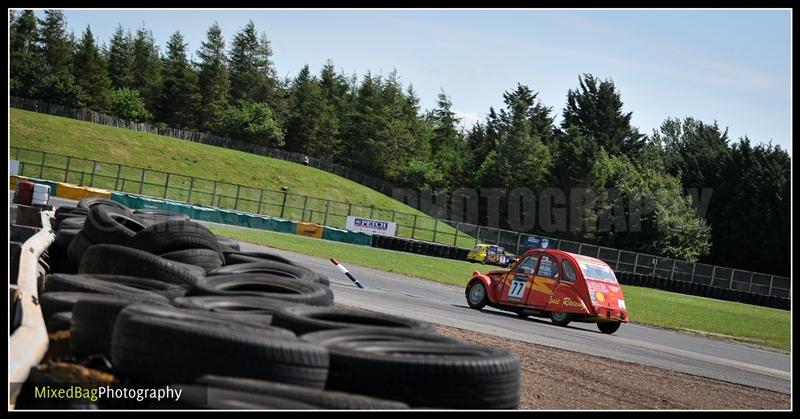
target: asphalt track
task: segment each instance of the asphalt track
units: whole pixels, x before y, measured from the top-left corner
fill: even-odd
[[[463,288],[348,264],[345,256],[338,258],[367,289],[359,289],[345,276],[339,272],[329,260],[250,244],[242,243],[242,250],[273,252],[296,261],[330,277],[336,302],[375,311],[403,316],[516,340],[624,361],[633,362],[744,385],[791,394],[791,358],[789,354],[738,343],[707,338],[698,335],[633,324],[625,324],[613,335],[601,334],[593,324],[572,323],[567,327],[555,326],[545,319],[522,319],[515,315],[490,308],[479,311],[468,308]],[[74,205],[74,201],[50,198],[53,205]]]

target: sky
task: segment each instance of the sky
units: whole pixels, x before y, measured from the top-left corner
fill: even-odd
[[[502,94],[522,83],[538,93],[543,104],[552,108],[559,122],[568,90],[577,88],[579,75],[585,73],[613,81],[621,95],[625,112],[633,112],[632,124],[648,135],[667,118],[691,117],[728,128],[733,142],[746,135],[755,143],[771,143],[791,152],[791,10],[302,10],[67,10],[65,14],[69,29],[79,36],[88,24],[99,41],[107,43],[118,24],[133,31],[143,25],[151,30],[162,52],[171,33],[180,30],[194,55],[212,23],[219,22],[227,43],[249,20],[270,39],[277,74],[293,78],[306,63],[315,74],[330,59],[338,70],[361,77],[367,72],[387,74],[395,68],[403,85],[413,84],[423,110],[435,107],[437,95],[443,90],[452,100],[453,108],[466,126],[485,118],[490,107],[503,108]]]

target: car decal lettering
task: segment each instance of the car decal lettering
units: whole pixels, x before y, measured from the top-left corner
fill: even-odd
[[[584,304],[582,302],[573,300],[569,297],[565,297],[562,299],[555,298],[551,295],[548,300],[548,305],[561,305],[569,307],[584,308]]]

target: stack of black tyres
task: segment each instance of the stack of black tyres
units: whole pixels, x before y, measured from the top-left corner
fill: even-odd
[[[76,208],[60,208],[57,212],[56,267],[40,281],[40,302],[50,333],[69,329],[71,355],[77,359],[106,357],[120,381],[134,385],[173,384],[184,387],[187,396],[180,401],[101,403],[100,408],[400,409],[414,408],[513,409],[519,405],[521,364],[519,358],[510,352],[471,344],[437,334],[432,324],[403,317],[335,306],[329,278],[278,254],[240,251],[237,242],[221,240],[201,224],[164,212],[136,213],[112,201],[92,199],[81,201]]]

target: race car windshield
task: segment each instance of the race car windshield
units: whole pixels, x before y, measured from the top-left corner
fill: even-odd
[[[617,281],[612,270],[609,267],[605,266],[583,263],[578,263],[585,278],[605,282],[613,283],[617,283]]]

